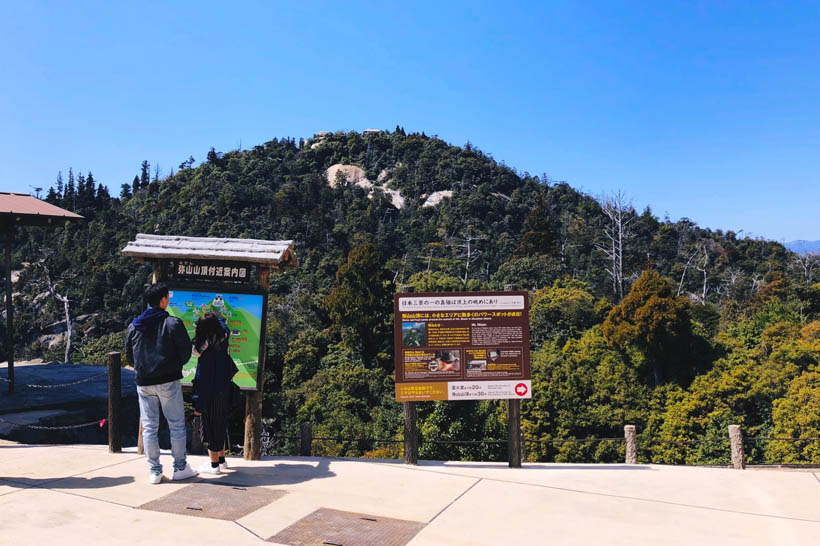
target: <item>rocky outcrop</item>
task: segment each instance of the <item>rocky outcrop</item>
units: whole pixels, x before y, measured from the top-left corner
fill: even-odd
[[[453,194],[453,190],[443,190],[435,192],[428,196],[424,203],[423,202],[422,207],[432,207],[438,205],[442,200],[451,198]]]
[[[337,178],[339,173],[343,174],[349,182],[368,191],[371,199],[375,189],[379,189],[389,196],[392,204],[398,209],[404,208],[405,204],[405,199],[401,194],[399,190],[390,189],[384,185],[377,185],[367,179],[365,171],[360,167],[352,165],[335,164],[328,168],[325,174],[328,184],[332,187],[336,187]],[[380,183],[387,176],[384,170],[377,179]]]

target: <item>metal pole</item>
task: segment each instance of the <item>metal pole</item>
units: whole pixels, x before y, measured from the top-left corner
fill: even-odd
[[[120,422],[121,410],[121,353],[117,352],[108,352],[108,444],[110,453],[120,453],[122,450],[122,442]]]
[[[5,250],[6,272],[6,295],[7,331],[6,350],[7,350],[9,394],[14,394],[14,381],[13,328],[13,309],[12,292],[11,269],[11,256],[14,233],[14,226],[8,226]]]

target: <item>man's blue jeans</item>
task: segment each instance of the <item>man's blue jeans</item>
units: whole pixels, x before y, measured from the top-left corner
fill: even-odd
[[[160,406],[169,426],[171,445],[174,462],[173,466],[175,471],[184,469],[186,465],[186,433],[183,398],[180,381],[176,381],[150,386],[137,386],[137,390],[143,431],[143,441],[146,457],[152,471],[162,472],[162,466],[159,461],[160,453],[158,438],[158,432],[160,417]]]

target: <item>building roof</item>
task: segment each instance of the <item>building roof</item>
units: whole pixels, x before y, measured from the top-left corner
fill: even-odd
[[[148,234],[137,234],[136,240],[130,241],[122,251],[123,255],[144,259],[156,258],[167,259],[175,258],[194,259],[218,259],[267,264],[279,267],[296,267],[297,263],[293,248],[293,240],[275,241],[248,239],[214,238],[154,235]]]
[[[0,225],[37,225],[41,226],[56,225],[68,220],[75,220],[84,219],[84,217],[51,204],[27,194],[0,192]]]

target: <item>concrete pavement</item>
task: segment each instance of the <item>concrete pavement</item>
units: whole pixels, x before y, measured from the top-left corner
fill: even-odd
[[[267,488],[285,492],[281,498],[234,521],[150,511],[137,507],[185,488],[192,481],[147,484],[147,462],[131,448],[120,454],[108,454],[106,446],[37,446],[0,442],[0,544],[171,544],[183,541],[198,544],[259,544],[321,507],[422,523],[426,526],[408,543],[412,546],[453,545],[562,544],[699,545],[814,544],[820,540],[820,476],[814,473],[773,470],[734,471],[726,469],[644,465],[527,464],[521,469],[510,469],[503,463],[422,462],[415,468],[397,462],[353,459],[267,457],[258,462],[229,457],[230,472],[219,477],[195,478],[194,482],[224,481],[241,488]],[[171,454],[163,453],[166,477],[171,474]],[[206,460],[200,456],[188,457],[194,468]]]

